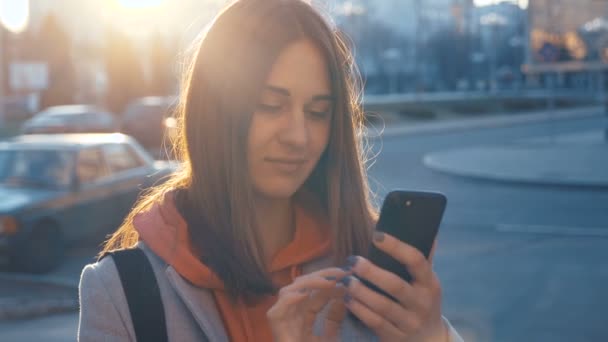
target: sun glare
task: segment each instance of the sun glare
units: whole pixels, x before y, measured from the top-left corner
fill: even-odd
[[[10,31],[17,33],[23,31],[27,27],[29,20],[29,1],[0,0],[0,26],[3,26]]]
[[[120,5],[126,8],[146,8],[155,7],[160,5],[165,1],[163,0],[120,0],[118,1]]]

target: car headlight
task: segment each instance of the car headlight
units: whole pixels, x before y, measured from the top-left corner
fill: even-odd
[[[12,235],[16,233],[18,229],[18,225],[16,220],[12,217],[8,216],[4,217],[0,217],[0,234],[7,235]]]

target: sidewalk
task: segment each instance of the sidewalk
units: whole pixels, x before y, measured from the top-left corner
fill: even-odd
[[[422,161],[428,167],[437,171],[460,176],[504,182],[511,182],[529,184],[588,187],[608,187],[608,142],[604,140],[604,130],[598,130],[575,134],[562,135],[523,140],[500,146],[487,146],[450,150],[427,154]]]
[[[429,134],[472,129],[502,127],[541,122],[552,120],[574,120],[600,116],[604,115],[604,108],[599,106],[590,106],[568,109],[560,109],[550,112],[545,110],[514,114],[494,114],[480,117],[468,118],[460,118],[436,121],[420,122],[402,122],[397,116],[391,116],[384,119],[384,124],[382,121],[373,124],[368,127],[366,134],[367,138],[388,138],[395,136],[417,134]]]
[[[94,261],[93,257],[98,249],[94,246],[81,246],[72,248],[67,254],[65,262],[57,269],[49,274],[29,274],[4,271],[0,272],[0,321],[27,319],[50,314],[65,312],[78,312],[78,286],[80,274],[85,265]]]
[[[10,277],[3,274],[0,278],[0,321],[5,320],[30,318],[54,313],[78,311],[78,292],[77,287],[60,284],[17,277]]]

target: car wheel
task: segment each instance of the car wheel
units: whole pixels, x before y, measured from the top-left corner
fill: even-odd
[[[45,273],[51,271],[63,262],[64,252],[64,244],[63,237],[59,228],[54,223],[45,222],[36,226],[32,231],[24,246],[17,256],[16,265],[18,269],[28,272],[35,273]]]

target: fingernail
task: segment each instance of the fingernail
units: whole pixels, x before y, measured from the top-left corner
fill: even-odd
[[[352,279],[351,278],[353,277],[347,276],[343,278],[340,281],[344,286],[348,288],[350,284]]]
[[[352,299],[352,296],[349,294],[345,294],[344,297],[344,301],[345,303],[349,303]]]
[[[356,264],[358,259],[357,256],[352,255],[347,258],[345,267],[344,268],[345,270],[350,271]]]
[[[335,281],[338,279],[334,276],[328,276],[324,277],[327,281]]]
[[[380,242],[384,241],[385,235],[384,233],[376,231],[376,232],[373,233],[373,240],[376,242]]]

